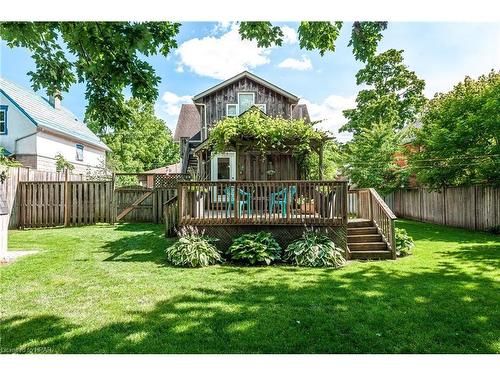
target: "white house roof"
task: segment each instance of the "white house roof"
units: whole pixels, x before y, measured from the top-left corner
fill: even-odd
[[[32,91],[0,77],[0,92],[9,100],[26,116],[37,126],[59,133],[60,133],[93,145],[105,150],[111,151],[84,123],[80,121],[68,110],[63,107],[56,109],[44,98]]]
[[[293,101],[297,102],[300,98],[279,87],[259,77],[254,74],[247,71],[243,71],[235,76],[224,81],[208,89],[193,97],[193,102],[205,96],[237,81],[245,77],[249,78],[270,89],[277,92]]]

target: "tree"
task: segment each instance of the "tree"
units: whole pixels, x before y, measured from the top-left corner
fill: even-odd
[[[108,163],[116,170],[123,172],[139,172],[160,167],[177,162],[179,158],[178,144],[174,143],[170,130],[166,126],[165,122],[155,116],[153,105],[149,103],[144,103],[137,99],[130,99],[125,104],[130,115],[125,121],[127,122],[126,127],[114,130],[106,134],[102,134],[102,140],[111,148],[112,152],[109,158]]]
[[[300,47],[307,50],[318,50],[322,56],[328,51],[335,52],[335,43],[343,26],[343,22],[314,22],[304,21],[300,23],[298,30],[298,36]],[[356,59],[364,62],[375,53],[378,43],[382,38],[382,32],[387,26],[387,22],[361,22],[357,21],[353,23],[349,45],[353,48],[353,52]],[[241,22],[239,31],[243,39],[256,40],[259,47],[269,47],[273,45],[282,46],[284,34],[281,28],[267,21],[261,22]]]
[[[86,100],[87,98],[86,120],[93,123],[95,132],[108,128],[119,128],[125,125],[124,121],[127,117],[127,108],[124,104],[124,88],[130,88],[132,96],[152,103],[158,96],[157,86],[160,80],[151,66],[143,57],[160,53],[166,57],[171,49],[177,46],[175,39],[181,24],[169,22],[17,22],[0,24],[0,37],[7,42],[8,47],[24,47],[30,50],[36,65],[35,71],[29,72],[35,91],[44,88],[48,95],[62,95],[75,82],[86,82]]]
[[[397,161],[397,154],[403,152],[402,143],[406,136],[406,131],[394,131],[394,124],[383,122],[377,122],[372,127],[362,129],[360,132],[354,135],[353,140],[346,144],[344,152],[345,162],[345,172],[356,185],[360,188],[374,188],[380,193],[385,195],[405,184],[408,178],[409,173],[407,168],[399,165]]]
[[[401,129],[406,125],[414,121],[424,105],[426,101],[423,91],[425,87],[425,82],[417,77],[418,76],[403,63],[403,50],[390,49],[367,60],[367,64],[356,75],[357,84],[369,85],[370,88],[359,91],[356,99],[357,107],[343,112],[348,121],[340,130],[358,133],[364,129],[378,123],[383,122],[393,124],[395,129]]]
[[[8,47],[24,47],[30,50],[36,65],[36,70],[29,72],[34,90],[45,89],[48,95],[62,95],[75,82],[85,83],[87,104],[85,120],[92,123],[94,131],[101,132],[107,129],[118,129],[126,125],[127,107],[124,103],[124,88],[131,88],[132,96],[146,102],[153,102],[158,96],[157,86],[160,80],[151,65],[145,61],[144,56],[159,54],[166,56],[177,44],[175,39],[179,31],[180,24],[171,22],[2,22],[0,26],[0,37],[7,42]],[[335,42],[342,26],[342,22],[302,22],[298,30],[300,46],[308,50],[318,49],[322,56],[326,51],[335,51]],[[378,42],[382,37],[381,33],[387,26],[387,22],[354,22],[350,43],[357,59],[364,61],[374,53]],[[256,40],[259,46],[281,45],[283,40],[283,31],[269,22],[240,22],[240,33],[242,38]]]
[[[74,170],[75,167],[71,162],[67,161],[61,153],[57,153],[55,157],[56,163],[56,171],[59,172],[65,172],[66,170],[70,171]]]
[[[414,146],[422,151],[410,154],[410,165],[416,174],[418,181],[433,188],[439,188],[445,186],[467,185],[476,183],[500,185],[500,71],[492,71],[487,75],[483,75],[476,80],[467,77],[453,88],[450,92],[437,94],[427,105],[422,116],[422,128],[417,130]]]

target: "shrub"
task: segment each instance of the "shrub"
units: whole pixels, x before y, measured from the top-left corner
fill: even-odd
[[[284,258],[288,261],[297,266],[317,267],[333,267],[338,268],[342,266],[346,263],[344,252],[341,248],[337,247],[333,241],[326,236],[321,234],[317,231],[311,230],[306,230],[300,239],[292,243],[286,248]]]
[[[246,263],[252,264],[264,263],[268,265],[272,262],[280,259],[281,247],[273,237],[271,233],[261,231],[261,232],[245,234],[235,239],[230,247],[229,246],[228,253],[232,260],[239,261]]]
[[[203,232],[200,233],[196,227],[184,227],[178,232],[179,240],[166,249],[167,260],[175,266],[188,267],[203,267],[220,262],[223,260],[220,253],[212,243],[215,239],[204,236]]]
[[[405,229],[400,228],[396,228],[395,236],[396,248],[396,252],[397,256],[401,256],[399,257],[406,256],[412,254],[412,251],[411,251],[414,246],[414,242],[412,237],[408,235]]]
[[[492,234],[500,234],[500,225],[496,225],[494,226],[493,226],[489,228],[488,228],[487,232],[491,233]]]

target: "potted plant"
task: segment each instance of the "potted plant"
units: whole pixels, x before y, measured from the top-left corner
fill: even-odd
[[[315,210],[314,199],[307,198],[301,197],[302,198],[298,198],[299,209],[301,213],[306,214],[314,214]]]

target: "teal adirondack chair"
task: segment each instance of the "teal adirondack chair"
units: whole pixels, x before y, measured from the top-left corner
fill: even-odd
[[[251,215],[251,192],[246,192],[242,189],[238,189],[240,194],[239,207],[239,215],[241,218],[243,209],[246,205],[247,212],[247,216]],[[225,188],[225,193],[227,197],[227,214],[229,215],[230,210],[234,207],[235,201],[235,190],[234,186],[229,186]]]
[[[286,215],[286,211],[288,196],[288,188],[284,188],[277,192],[271,193],[270,198],[270,213],[273,213],[276,205],[281,209],[283,219]],[[290,196],[292,200],[297,192],[297,186],[290,186]]]

